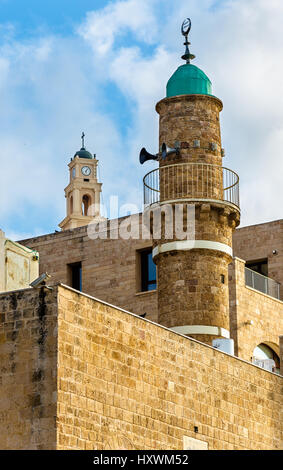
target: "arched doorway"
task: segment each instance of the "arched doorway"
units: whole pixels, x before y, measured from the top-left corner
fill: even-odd
[[[280,373],[280,361],[279,357],[275,351],[268,345],[264,343],[261,343],[254,349],[253,354],[253,363],[278,374]]]

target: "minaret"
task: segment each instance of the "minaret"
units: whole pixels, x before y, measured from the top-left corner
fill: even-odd
[[[100,220],[100,196],[102,184],[97,181],[97,171],[98,161],[95,154],[93,155],[85,149],[84,139],[86,134],[82,133],[82,146],[80,150],[75,153],[69,164],[69,169],[70,181],[68,185],[65,189],[66,205],[67,215],[59,225],[62,230],[65,230],[87,225],[95,219]]]
[[[185,37],[186,52],[182,57],[187,63],[180,66],[168,81],[166,98],[157,103],[156,109],[160,117],[159,126],[159,146],[165,143],[169,147],[179,149],[168,153],[166,158],[159,156],[159,168],[144,177],[146,202],[152,202],[159,193],[159,207],[170,203],[176,216],[176,207],[183,203],[184,214],[188,205],[195,207],[195,234],[193,239],[179,239],[174,230],[173,240],[165,237],[165,217],[162,218],[162,239],[153,239],[153,259],[157,266],[158,314],[158,322],[173,330],[210,344],[214,338],[230,338],[229,317],[228,276],[228,265],[232,260],[232,232],[239,223],[240,214],[238,192],[238,176],[232,171],[222,166],[223,151],[221,144],[219,114],[223,106],[221,101],[212,94],[211,81],[200,69],[189,62],[195,57],[189,51],[188,35],[191,23],[188,18],[182,25],[182,33]]]

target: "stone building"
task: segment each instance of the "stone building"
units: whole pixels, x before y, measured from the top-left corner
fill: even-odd
[[[17,284],[0,295],[0,448],[9,449],[282,449],[283,301],[282,283],[283,275],[283,220],[240,228],[239,179],[235,172],[222,166],[223,154],[219,118],[223,103],[213,95],[210,80],[200,69],[190,63],[192,56],[186,48],[186,64],[179,67],[168,82],[166,97],[156,105],[160,125],[159,154],[151,156],[144,151],[143,158],[158,160],[160,166],[145,176],[145,213],[108,221],[100,216],[99,201],[101,186],[96,177],[97,160],[83,147],[69,163],[70,182],[66,189],[67,214],[60,226],[63,231],[20,241],[21,245],[40,253],[40,274],[47,272],[52,276],[48,285],[33,289],[20,289]],[[122,237],[121,233],[129,228],[140,237]],[[181,226],[175,223],[167,229],[169,220],[181,220]],[[191,228],[184,238],[184,227]],[[157,231],[155,220],[161,222]]]
[[[4,233],[0,228],[0,292],[8,291],[29,287],[29,284],[39,276],[39,255],[37,251],[29,248],[6,238]]]

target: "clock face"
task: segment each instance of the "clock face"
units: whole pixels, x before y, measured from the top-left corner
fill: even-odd
[[[87,166],[83,166],[81,170],[83,175],[85,176],[89,176],[91,173],[91,169]]]

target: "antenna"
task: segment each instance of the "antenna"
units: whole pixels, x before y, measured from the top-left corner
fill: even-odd
[[[189,49],[189,45],[192,44],[188,41],[188,37],[191,27],[191,22],[190,18],[186,18],[183,22],[181,28],[181,32],[182,34],[185,38],[185,40],[184,44],[186,48],[185,51],[185,53],[181,58],[186,61],[187,65],[191,63],[189,62],[195,58],[195,55],[191,54]]]

